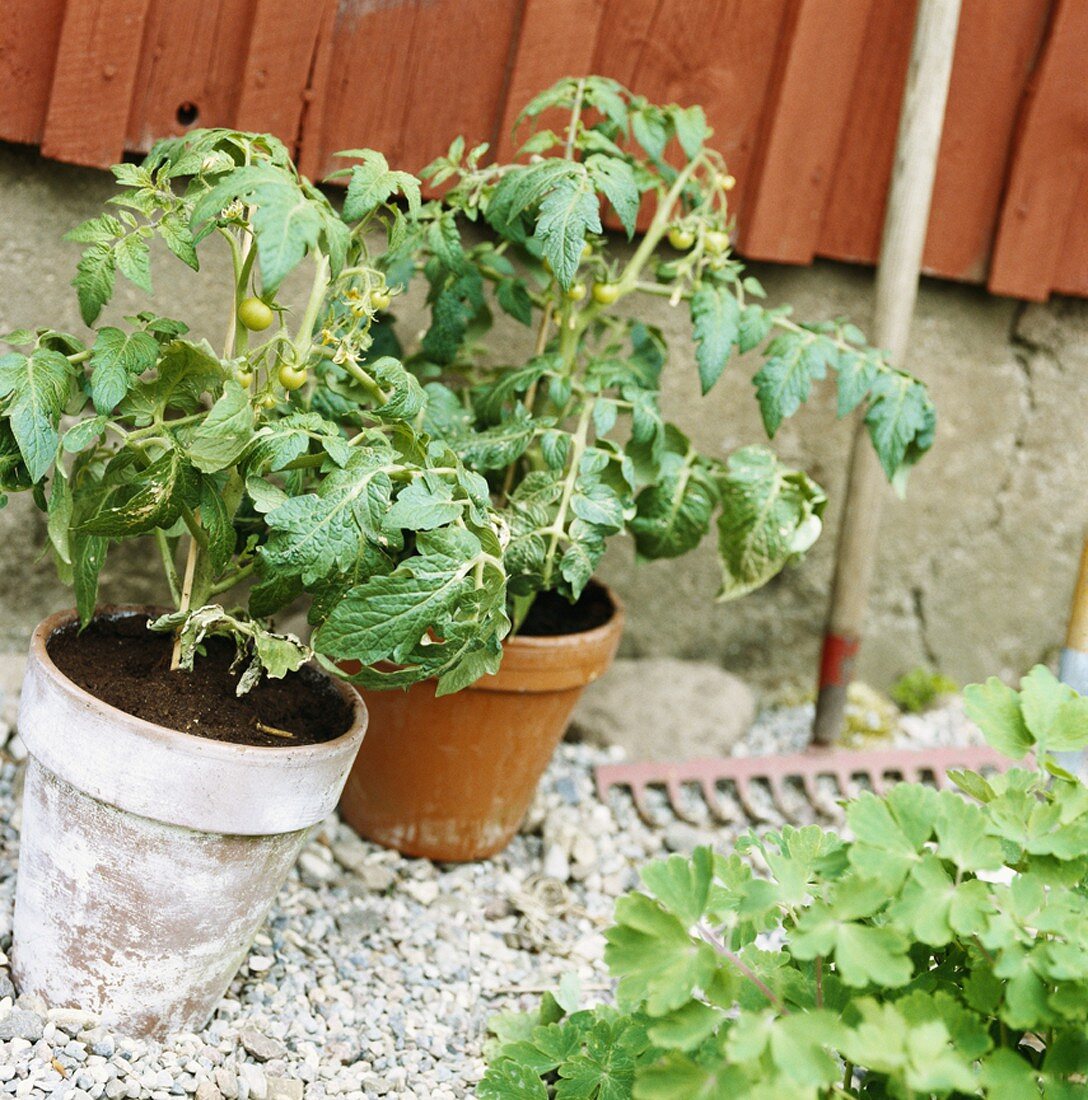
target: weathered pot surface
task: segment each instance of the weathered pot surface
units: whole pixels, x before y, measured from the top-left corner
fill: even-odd
[[[609,591],[614,612],[605,624],[579,633],[553,636],[518,636],[507,641],[500,670],[456,694],[436,698],[434,682],[428,681],[403,690],[365,692],[370,719],[367,738],[351,771],[341,799],[341,815],[364,836],[406,854],[442,861],[465,861],[490,857],[507,845],[525,816],[538,784],[586,685],[604,674],[614,658],[622,634],[624,614],[620,601]]]
[[[353,708],[353,722],[343,735],[318,745],[273,747],[227,744],[156,726],[104,703],[61,674],[46,649],[54,632],[74,621],[74,612],[62,612],[45,619],[33,633],[20,705],[19,732],[28,750],[13,940],[13,974],[20,992],[41,996],[51,1007],[82,1007],[128,1033],[157,1035],[203,1027],[246,955],[254,937],[313,826],[325,818],[335,806],[367,725],[366,709],[355,692],[338,683]],[[117,615],[148,614],[148,608],[115,608],[101,613]]]

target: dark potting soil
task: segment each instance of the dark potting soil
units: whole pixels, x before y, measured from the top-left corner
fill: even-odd
[[[522,636],[558,636],[583,632],[603,625],[609,621],[615,613],[615,606],[606,589],[595,582],[591,582],[583,591],[576,603],[572,604],[563,596],[555,592],[545,591],[538,594],[518,632]]]
[[[242,698],[234,694],[239,673],[229,671],[236,648],[227,638],[206,638],[204,656],[197,654],[192,671],[170,671],[172,636],[149,632],[146,615],[95,619],[81,634],[74,625],[55,632],[48,642],[48,653],[59,670],[75,683],[105,703],[157,725],[211,739],[245,745],[282,747],[315,744],[335,739],[349,728],[353,711],[332,684],[313,670],[304,669],[280,679],[264,678]],[[291,733],[291,737],[262,732],[261,725]]]

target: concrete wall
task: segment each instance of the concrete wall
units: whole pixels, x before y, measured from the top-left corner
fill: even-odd
[[[1061,644],[1086,512],[1081,479],[1088,464],[1088,302],[1061,302],[1026,308],[972,288],[928,280],[921,289],[911,366],[932,385],[940,420],[936,448],[913,475],[905,501],[889,496],[861,674],[880,684],[923,662],[962,680],[1025,669]],[[830,388],[780,432],[775,445],[782,456],[805,467],[830,493],[827,533],[805,562],[741,602],[716,606],[717,568],[710,542],[686,558],[636,567],[628,544],[611,548],[603,572],[628,604],[627,653],[711,659],[764,684],[812,684],[826,608],[851,425],[836,421]],[[60,240],[64,230],[95,212],[112,191],[110,176],[43,161],[31,150],[0,146],[0,332],[24,323],[82,330],[70,281],[79,247]],[[664,405],[706,451],[720,454],[763,437],[750,383],[756,361],[735,364],[709,399],[698,398],[686,317],[655,298],[647,316],[673,337]],[[71,601],[40,554],[45,528],[28,499],[17,499],[0,516],[0,650],[22,650],[31,626],[49,610]],[[807,270],[754,265],[773,302],[792,301],[801,319],[848,314],[864,326],[869,320],[872,272],[826,263]],[[172,261],[155,267],[157,307],[214,339],[224,323],[224,304],[210,284]],[[144,555],[116,555],[104,575],[104,598],[128,602],[156,598],[160,585]],[[126,286],[114,316],[143,307],[140,293]],[[512,356],[524,353],[524,329],[503,329]]]

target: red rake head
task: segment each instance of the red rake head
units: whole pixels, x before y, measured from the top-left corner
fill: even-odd
[[[599,765],[595,770],[598,798],[607,804],[609,789],[617,787],[628,789],[639,816],[650,825],[655,823],[646,800],[647,788],[663,788],[672,811],[682,820],[699,822],[685,807],[685,790],[693,787],[700,793],[712,818],[723,823],[737,822],[738,816],[723,800],[723,795],[734,795],[739,807],[751,820],[765,820],[766,814],[754,803],[753,790],[758,786],[767,790],[776,809],[789,821],[797,818],[796,806],[790,806],[789,787],[798,786],[811,805],[823,814],[828,814],[826,783],[835,785],[839,799],[847,797],[856,779],[879,795],[893,782],[928,782],[940,788],[950,786],[949,769],[1005,771],[1013,762],[985,746],[966,746],[925,749],[890,749],[847,751],[814,748],[801,754],[696,759],[677,763],[648,762]]]

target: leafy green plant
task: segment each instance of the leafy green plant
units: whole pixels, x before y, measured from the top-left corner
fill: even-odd
[[[996,749],[1018,761],[1033,753],[1034,765],[987,777],[968,771],[954,776],[963,794],[900,783],[883,798],[866,793],[846,806],[851,841],[814,826],[743,837],[728,857],[705,848],[648,865],[641,874],[645,889],[618,900],[605,956],[617,984],[616,1006],[571,1011],[570,998],[548,998],[539,1015],[503,1021],[504,1040],[477,1092],[482,1100],[730,1098],[902,1097],[1082,1097],[1088,1090],[1088,1000],[1088,787],[1056,765],[1052,754],[1088,746],[1088,703],[1040,665],[1023,678],[1019,693],[995,679],[965,689],[967,711]]]
[[[691,318],[701,391],[710,392],[734,355],[762,347],[763,363],[753,380],[766,431],[771,437],[830,371],[837,379],[839,416],[861,409],[887,477],[898,480],[932,443],[934,410],[923,384],[888,365],[849,322],[798,323],[787,306],[765,306],[763,289],[731,252],[732,217],[727,200],[734,183],[720,155],[706,144],[711,134],[701,108],[653,105],[609,79],[564,79],[531,102],[519,118],[535,126],[513,162],[487,163],[485,144],[469,149],[461,137],[423,175],[444,197],[420,206],[383,261],[391,285],[403,288],[420,269],[428,286],[430,325],[405,363],[427,384],[426,429],[449,442],[469,466],[487,476],[512,534],[506,556],[518,622],[539,590],[557,590],[574,600],[588,582],[611,536],[628,531],[641,558],[673,558],[693,549],[716,524],[724,600],[751,592],[806,550],[818,536],[825,495],[805,474],[785,467],[764,446],[743,447],[724,461],[698,452],[680,428],[663,420],[658,394],[667,351],[663,333],[640,319],[634,303],[644,296],[664,298]],[[487,339],[497,310],[530,329],[523,359],[512,364],[496,357]],[[634,250],[614,249],[603,230],[602,209],[608,210],[630,238],[641,210],[653,212]],[[544,125],[556,112],[564,112],[559,130]]]
[[[890,696],[901,710],[911,713],[920,713],[930,708],[939,698],[958,692],[959,686],[954,680],[932,669],[919,667],[902,676],[890,689]]]
[[[120,187],[109,208],[68,235],[85,246],[74,281],[84,321],[95,328],[89,340],[48,328],[10,333],[3,340],[14,349],[0,359],[0,488],[29,492],[46,515],[52,552],[62,579],[73,585],[82,622],[94,615],[100,569],[113,543],[147,537],[159,551],[175,609],[153,625],[175,633],[174,665],[188,666],[210,632],[232,636],[249,667],[238,686],[243,691],[262,673],[281,677],[313,655],[309,645],[267,629],[266,619],[304,593],[310,598],[317,654],[331,669],[339,659],[396,666],[359,675],[398,684],[438,675],[441,690],[453,690],[497,662],[507,621],[502,548],[485,481],[417,427],[426,401],[417,380],[392,356],[373,356],[373,320],[384,298],[384,278],[369,260],[365,236],[378,225],[393,233],[404,220],[393,191],[418,204],[418,184],[410,177],[391,173],[388,187],[365,196],[352,186],[343,216],[294,167],[283,144],[268,136],[210,129],[158,144],[142,165],[121,164],[113,170]],[[147,312],[102,324],[118,274],[150,293],[152,244],[157,241],[193,270],[212,239],[229,252],[233,270],[221,294],[227,333],[220,351],[190,336],[186,323]],[[305,305],[297,317],[276,297],[285,278],[308,259],[312,281]],[[245,582],[253,582],[233,611],[219,602]]]

